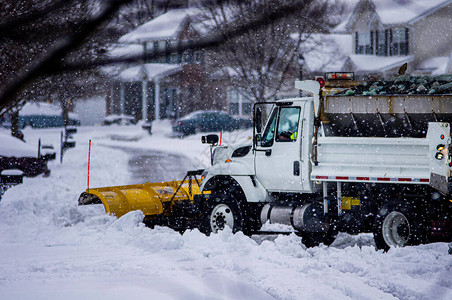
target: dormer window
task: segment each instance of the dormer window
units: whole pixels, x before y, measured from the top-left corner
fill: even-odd
[[[409,33],[408,28],[394,28],[390,30],[390,54],[391,56],[402,55],[408,55],[409,50],[408,49],[408,35]]]
[[[355,53],[358,54],[373,54],[373,32],[369,31],[370,32],[357,32],[355,35]]]
[[[387,56],[388,35],[387,30],[378,30],[380,31],[376,31],[375,35],[376,39],[376,55],[381,56]]]
[[[361,32],[355,32],[355,54],[375,55],[382,56],[388,56],[409,55],[409,32],[408,28],[394,28],[390,29],[382,29],[373,31]]]

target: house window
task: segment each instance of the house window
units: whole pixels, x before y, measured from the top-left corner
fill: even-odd
[[[161,119],[170,118],[175,118],[176,116],[177,111],[178,95],[178,89],[176,88],[171,87],[167,88],[163,88],[160,92],[160,117]]]
[[[229,98],[229,114],[234,115],[238,115],[240,114],[239,101],[239,96],[238,91],[234,89],[230,89],[229,92],[228,96]]]
[[[381,56],[387,56],[387,34],[387,30],[380,30],[382,31],[377,31],[375,32],[376,42],[376,55]]]
[[[159,50],[159,45],[158,41],[154,41],[156,42],[153,42],[153,46],[149,48],[152,49],[153,53],[156,54]],[[158,56],[154,56],[154,58],[153,59],[149,59],[149,62],[154,63],[158,62]]]
[[[182,40],[180,40],[178,41],[177,52],[177,62],[178,64],[182,64],[183,62],[183,56],[182,45],[183,47],[182,42]]]
[[[203,61],[203,51],[201,50],[199,50],[195,52],[195,62],[198,63],[202,63]]]
[[[164,49],[166,53],[166,49],[167,43],[166,41],[160,41],[159,44],[159,49],[161,49],[161,51]],[[166,58],[164,54],[163,56],[162,54],[157,57],[157,62],[160,63],[164,63],[166,62]]]
[[[184,53],[184,62],[188,64],[192,64],[194,59],[194,53],[193,49],[188,48]],[[193,40],[189,40],[188,43],[189,47],[192,47],[194,44]]]
[[[165,59],[166,63],[171,63],[171,52],[172,48],[171,45],[171,41],[166,41],[165,50]]]
[[[358,54],[373,54],[373,32],[357,32],[355,35],[355,53]]]
[[[390,55],[394,56],[399,55],[408,55],[408,32],[409,34],[408,28],[395,28],[390,30]]]
[[[252,113],[252,103],[248,95],[241,95],[241,106],[242,110],[241,115],[246,116],[250,116]]]
[[[229,101],[229,114],[239,116],[250,116],[252,113],[252,103],[248,96],[245,94],[241,93],[240,94],[238,90],[233,89],[229,89],[228,97]]]

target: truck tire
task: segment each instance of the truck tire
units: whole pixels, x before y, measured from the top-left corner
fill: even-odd
[[[422,220],[420,215],[416,210],[414,204],[397,202],[393,202],[382,206],[377,214],[374,224],[374,238],[377,250],[383,249],[386,253],[391,247],[403,247],[407,245],[417,245],[421,243],[423,239],[422,228]]]
[[[209,236],[211,232],[216,233],[220,230],[223,230],[227,225],[231,228],[233,233],[243,230],[243,215],[238,202],[234,196],[227,191],[217,191],[212,193],[212,194],[204,207],[199,227],[199,231]]]

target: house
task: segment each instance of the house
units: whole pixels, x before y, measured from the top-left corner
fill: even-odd
[[[350,15],[334,29],[331,38],[338,40],[338,36],[342,35],[341,40],[349,40],[349,46],[345,48],[336,43],[336,54],[327,56],[324,60],[325,64],[313,66],[312,70],[325,71],[353,71],[360,79],[367,76],[378,77],[384,77],[397,74],[400,67],[407,62],[407,73],[414,75],[438,75],[452,72],[452,0],[359,0]]]
[[[118,45],[111,50],[111,55],[115,57],[126,55],[143,54],[146,63],[122,68],[116,73],[107,100],[107,114],[123,114],[147,121],[169,118],[173,119],[198,109],[224,109],[224,102],[212,98],[215,93],[211,93],[212,87],[209,86],[209,79],[207,75],[203,50],[196,51],[190,50],[180,51],[180,45],[190,43],[201,36],[200,31],[192,24],[192,16],[197,13],[195,9],[186,8],[182,9],[174,9],[138,27],[120,38]],[[152,53],[164,49],[166,55],[153,58]]]

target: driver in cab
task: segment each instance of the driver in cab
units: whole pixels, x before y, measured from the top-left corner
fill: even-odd
[[[278,141],[294,141],[298,138],[297,137],[298,124],[289,120],[285,120],[287,121],[283,124],[280,124],[280,128],[278,136]]]

